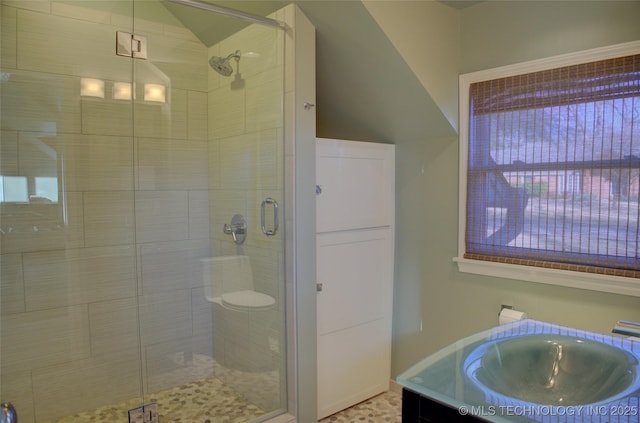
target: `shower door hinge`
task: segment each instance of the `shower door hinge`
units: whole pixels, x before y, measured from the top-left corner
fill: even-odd
[[[116,33],[116,54],[120,56],[130,57],[134,58],[147,59],[147,40],[145,36],[118,31]]]

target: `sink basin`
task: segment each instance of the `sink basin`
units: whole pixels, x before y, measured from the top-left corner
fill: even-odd
[[[637,390],[640,384],[637,370],[638,360],[636,356],[618,347],[597,341],[564,335],[542,334],[511,337],[485,343],[473,350],[466,358],[463,365],[465,375],[473,381],[476,386],[485,392],[490,391],[494,396],[520,400],[529,403],[556,406],[570,406],[592,404],[615,400]]]

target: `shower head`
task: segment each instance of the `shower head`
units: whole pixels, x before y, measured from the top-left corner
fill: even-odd
[[[225,57],[212,56],[209,60],[209,64],[213,70],[226,77],[230,76],[233,72],[232,66],[229,62],[233,57],[238,63],[240,59],[240,52],[241,51],[237,50],[233,53]]]

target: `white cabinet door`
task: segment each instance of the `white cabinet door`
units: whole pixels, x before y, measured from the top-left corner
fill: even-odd
[[[393,225],[394,201],[394,145],[324,139],[318,139],[316,144],[317,182],[322,192],[316,198],[317,220],[316,232],[325,232]]]
[[[317,197],[317,282],[322,285],[317,297],[318,351],[318,419],[323,418],[387,390],[390,377],[393,262],[394,170],[394,146],[388,145],[322,139],[317,142],[317,182],[322,191]]]
[[[318,314],[318,390],[319,418],[327,416],[387,390],[390,378],[391,322],[390,303],[392,295],[392,261],[388,258],[392,253],[391,229],[387,228],[331,233],[317,235],[317,263],[318,281],[323,286],[317,297]]]

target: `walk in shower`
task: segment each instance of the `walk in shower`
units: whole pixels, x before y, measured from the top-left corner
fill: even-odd
[[[144,404],[164,422],[257,421],[287,410],[285,305],[284,132],[283,113],[285,34],[281,27],[252,23],[180,3],[151,0],[86,1],[44,0],[33,1],[5,0],[0,4],[2,23],[1,43],[0,258],[1,275],[0,398],[15,405],[21,423],[106,421],[124,422]],[[205,294],[222,276],[231,281],[241,273],[251,282],[244,289],[273,299],[256,314],[246,308],[227,308],[219,296]],[[242,257],[243,272],[229,267],[234,257]],[[241,227],[231,221],[237,214],[243,217],[242,242],[238,242]],[[209,62],[215,57],[223,72],[215,71]],[[277,21],[284,19],[282,9],[269,16]]]

